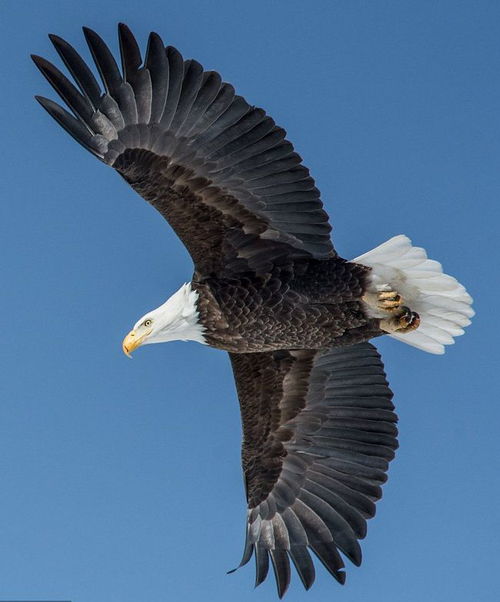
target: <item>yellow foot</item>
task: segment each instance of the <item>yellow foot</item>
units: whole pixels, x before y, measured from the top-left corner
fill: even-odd
[[[391,333],[396,332],[405,333],[416,329],[420,324],[420,318],[418,314],[405,306],[401,306],[397,314],[392,316],[389,318],[380,320],[380,328],[386,332]]]
[[[398,310],[402,307],[403,299],[396,291],[391,290],[389,291],[384,291],[378,292],[377,297],[377,305],[378,309],[388,312],[394,312]]]

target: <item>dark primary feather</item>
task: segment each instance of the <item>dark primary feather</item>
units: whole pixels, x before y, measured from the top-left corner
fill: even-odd
[[[49,34],[49,38],[53,44],[69,71],[79,86],[81,91],[92,103],[95,109],[99,104],[101,95],[101,91],[98,83],[93,74],[86,64],[76,51],[63,39],[53,34]]]
[[[285,136],[285,132],[261,109],[252,107],[213,71],[204,72],[200,64],[193,60],[185,61],[174,47],[165,47],[157,33],[150,34],[144,63],[138,44],[126,25],[118,26],[122,71],[104,41],[92,30],[84,27],[84,34],[104,86],[102,92],[95,77],[75,49],[59,37],[51,34],[50,38],[77,85],[78,89],[56,68],[43,58],[33,56],[35,63],[73,113],[74,117],[51,101],[38,96],[41,104],[75,139],[106,163],[112,166],[171,223],[191,253],[199,275],[219,273],[228,263],[228,257],[240,257],[240,248],[234,242],[244,245],[249,237],[255,240],[253,255],[276,252],[279,256],[327,258],[336,256],[330,240],[330,227],[313,180]],[[259,270],[258,262],[254,262],[249,270]],[[234,237],[235,232],[245,233],[242,237]]]
[[[158,123],[164,111],[170,81],[169,76],[169,62],[161,39],[156,33],[151,33],[148,40],[145,62],[145,69],[149,72],[151,80],[152,91],[150,123]]]
[[[381,497],[380,484],[385,481],[387,468],[397,446],[396,417],[380,356],[370,342],[322,351],[288,351],[246,354],[230,354],[240,402],[244,435],[242,454],[248,505],[247,539],[241,564],[246,564],[255,551],[257,566],[257,582],[261,582],[267,572],[267,553],[271,558],[280,598],[284,593],[290,581],[290,558],[293,562],[305,587],[309,588],[314,580],[314,570],[308,548],[312,550],[329,572],[342,584],[345,580],[344,566],[339,550],[356,565],[361,564],[361,552],[358,541],[366,536],[366,520],[375,514],[375,501]]]
[[[95,32],[87,27],[83,27],[83,32],[95,63],[107,92],[112,96],[120,90],[123,80],[117,64],[112,54],[100,36]]]

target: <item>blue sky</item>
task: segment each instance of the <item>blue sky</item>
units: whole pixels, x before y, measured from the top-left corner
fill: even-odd
[[[343,589],[320,569],[307,601],[334,599],[344,602],[491,601],[498,599],[499,478],[498,327],[496,308],[500,292],[497,268],[500,177],[500,3],[492,1],[269,2],[130,1],[44,2],[3,0],[0,5],[3,168],[1,182],[2,329],[0,399],[0,599],[52,599],[94,602],[275,600],[275,586],[271,579],[253,593],[253,566],[226,576],[239,561],[243,543],[245,507],[239,458],[240,423],[232,376],[225,354],[189,342],[144,347],[130,361],[121,353],[121,340],[140,315],[159,304],[192,275],[189,256],[168,226],[120,178],[73,142],[33,100],[34,93],[55,97],[27,56],[33,51],[55,61],[46,33],[58,33],[87,55],[79,26],[94,27],[116,50],[116,22],[126,21],[144,45],[150,29],[208,68],[219,70],[250,102],[264,107],[286,131],[315,177],[332,220],[335,246],[344,257],[354,257],[398,233],[406,233],[470,289],[478,313],[467,333],[442,357],[432,356],[390,340],[379,340],[400,417],[400,448],[375,519],[370,522],[362,568],[348,567],[348,582]],[[287,598],[289,602],[307,599],[296,577]]]

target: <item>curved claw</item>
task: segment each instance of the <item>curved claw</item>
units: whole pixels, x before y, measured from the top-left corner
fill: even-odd
[[[420,317],[418,313],[413,311],[406,306],[401,306],[397,314],[394,315],[389,318],[381,319],[379,325],[381,329],[389,333],[397,332],[404,333],[417,329],[420,324]]]

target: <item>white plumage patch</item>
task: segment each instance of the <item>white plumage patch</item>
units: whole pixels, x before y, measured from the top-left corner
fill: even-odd
[[[152,331],[144,340],[144,344],[149,344],[180,340],[184,341],[191,340],[206,344],[203,325],[199,321],[199,314],[197,306],[198,292],[193,290],[190,283],[186,283],[164,303],[138,320],[134,328],[138,329],[145,321],[151,321]]]
[[[420,315],[420,325],[416,330],[406,333],[391,333],[389,336],[430,353],[439,354],[444,353],[444,345],[454,344],[454,337],[464,334],[463,327],[469,325],[474,312],[471,306],[472,299],[463,286],[453,277],[443,273],[441,263],[428,259],[424,249],[412,246],[410,239],[404,235],[398,235],[368,252],[351,261],[372,267],[371,280],[373,293],[391,289],[397,291],[403,298],[405,304]]]

